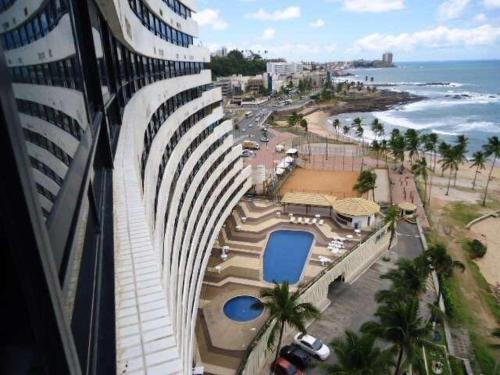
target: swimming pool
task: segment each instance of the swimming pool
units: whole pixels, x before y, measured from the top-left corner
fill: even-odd
[[[281,283],[287,281],[291,284],[297,283],[300,279],[314,239],[314,235],[308,232],[300,231],[281,230],[272,232],[267,243],[264,255],[264,280],[268,282],[276,282]]]
[[[225,315],[232,320],[242,322],[253,320],[259,317],[262,313],[264,309],[262,305],[259,306],[255,306],[256,303],[261,302],[256,297],[245,295],[233,297],[224,304],[223,310]]]

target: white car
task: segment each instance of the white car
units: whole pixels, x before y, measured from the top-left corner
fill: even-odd
[[[330,356],[330,350],[328,346],[324,344],[321,340],[314,337],[310,335],[303,333],[298,333],[294,338],[294,343],[304,350],[312,355],[317,358],[324,361]]]

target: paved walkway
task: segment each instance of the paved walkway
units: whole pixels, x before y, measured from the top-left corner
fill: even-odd
[[[380,275],[386,273],[391,267],[395,267],[395,262],[400,258],[408,258],[413,259],[422,253],[423,248],[419,238],[416,225],[403,222],[398,226],[398,241],[391,251],[391,262],[386,262],[381,259],[368,270],[352,285],[342,284],[330,288],[329,295],[332,303],[323,313],[320,319],[316,320],[308,329],[309,333],[320,338],[327,343],[338,337],[342,337],[346,329],[358,331],[363,323],[374,318],[377,307],[374,297],[377,292],[391,286],[389,281],[380,279]],[[308,369],[308,374],[322,374],[319,368]],[[331,356],[328,362],[333,363],[336,356]]]

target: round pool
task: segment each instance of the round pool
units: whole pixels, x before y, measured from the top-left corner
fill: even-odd
[[[246,295],[243,295],[232,298],[226,302],[223,308],[225,315],[232,320],[240,322],[244,322],[253,320],[257,318],[262,314],[264,309],[262,305],[258,306],[253,305],[261,301],[255,297]]]

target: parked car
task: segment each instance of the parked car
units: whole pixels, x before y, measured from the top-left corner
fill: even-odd
[[[261,142],[265,143],[269,142],[269,139],[266,137],[261,137],[260,140]]]
[[[285,359],[281,357],[280,357],[273,363],[272,368],[273,369],[275,374],[278,375],[304,375],[304,373],[299,369],[291,363]]]
[[[294,338],[294,343],[299,347],[310,354],[317,358],[321,360],[326,360],[330,355],[330,350],[328,346],[324,344],[321,340],[314,337],[310,335],[303,333],[298,333]]]
[[[291,345],[287,345],[283,347],[280,351],[280,356],[284,358],[300,369],[303,370],[307,368],[311,360],[311,356],[306,351],[302,350],[299,346],[293,344]]]
[[[242,151],[242,156],[245,157],[249,157],[253,156],[254,153],[250,150],[246,149]]]

